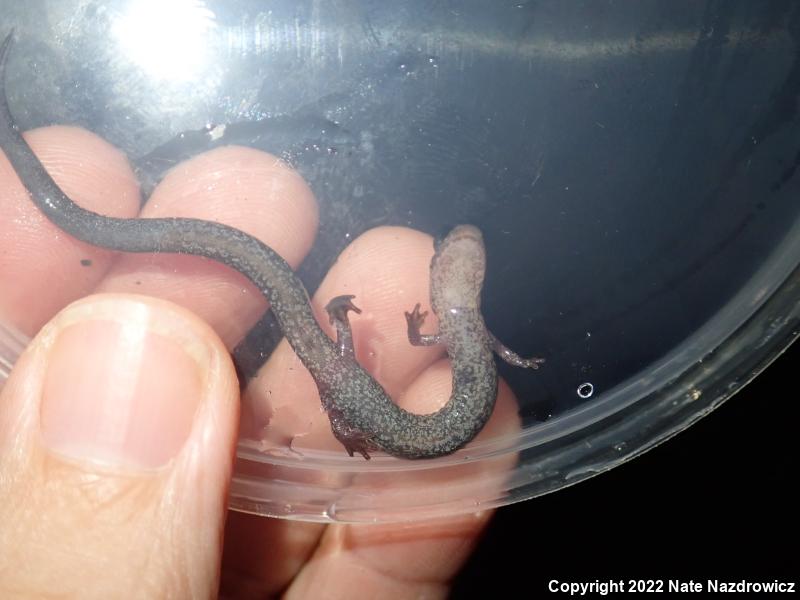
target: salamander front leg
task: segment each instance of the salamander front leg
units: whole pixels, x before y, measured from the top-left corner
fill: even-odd
[[[439,334],[421,334],[420,330],[428,313],[427,312],[420,312],[420,306],[419,302],[414,308],[411,313],[407,312],[404,313],[407,321],[408,339],[411,344],[417,346],[428,346],[441,343],[441,338]]]
[[[504,361],[514,366],[525,368],[538,369],[541,364],[545,362],[544,358],[535,357],[529,358],[523,358],[511,350],[503,344],[490,332],[488,332],[491,340],[494,352],[498,354]]]
[[[359,315],[362,311],[352,303],[355,295],[341,295],[331,299],[324,309],[328,312],[330,323],[336,327],[337,334],[337,338],[336,342],[341,356],[355,360],[353,340],[351,327],[349,322],[348,313],[350,310]]]

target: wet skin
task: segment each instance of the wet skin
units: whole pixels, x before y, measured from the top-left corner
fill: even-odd
[[[543,359],[523,359],[500,344],[485,328],[479,305],[485,267],[485,252],[480,231],[468,225],[456,226],[438,246],[431,264],[431,304],[440,321],[440,333],[426,336],[420,332],[425,316],[417,307],[406,315],[410,343],[417,345],[444,343],[453,367],[453,389],[450,399],[439,411],[424,416],[398,408],[381,386],[355,361],[347,312],[359,312],[348,295],[335,298],[326,307],[338,334],[335,343],[322,330],[313,315],[306,290],[287,263],[270,247],[240,230],[214,222],[188,218],[128,219],[111,218],[82,208],[65,195],[44,168],[18,130],[9,109],[5,92],[5,67],[13,38],[10,33],[0,46],[0,145],[36,206],[59,228],[78,239],[96,246],[124,252],[189,254],[206,257],[224,264],[243,274],[265,295],[288,342],[314,378],[334,434],[351,456],[356,452],[369,459],[368,450],[378,449],[401,458],[430,458],[450,454],[467,443],[483,428],[493,409],[497,390],[497,377],[492,350],[515,366],[537,368]]]

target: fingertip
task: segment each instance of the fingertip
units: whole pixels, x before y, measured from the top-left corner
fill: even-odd
[[[90,291],[102,277],[112,260],[113,253],[81,242],[63,232],[37,209],[5,156],[0,153],[0,184],[4,198],[0,205],[0,220],[3,224],[3,233],[0,237],[0,280],[13,281],[14,285],[6,287],[0,297],[0,315],[32,336],[58,309]],[[116,217],[133,217],[138,213],[140,200],[137,182],[124,155],[97,135],[76,127],[52,126],[26,132],[25,137],[48,171],[67,195],[84,208]]]
[[[0,395],[0,499],[0,520],[18,524],[2,541],[0,550],[8,559],[5,584],[20,589],[53,591],[52,581],[59,581],[59,589],[90,590],[105,598],[147,579],[145,595],[178,597],[211,595],[216,584],[228,486],[232,467],[238,417],[237,382],[227,351],[212,330],[194,315],[178,306],[153,298],[117,295],[94,295],[68,306],[43,328],[20,359]]]
[[[429,235],[409,228],[385,226],[369,230],[358,237],[342,252],[315,294],[313,302],[317,310],[331,298],[343,294],[355,295],[362,314],[351,320],[357,359],[385,388],[390,395],[399,394],[421,369],[442,353],[441,347],[414,347],[408,341],[406,320],[403,314],[417,304],[427,307],[429,302],[429,271],[433,250],[432,239]],[[437,319],[431,319],[425,324],[433,333],[437,327]]]
[[[150,297],[112,294],[89,296],[68,306],[46,325],[30,344],[12,373],[3,394],[10,395],[4,417],[9,422],[29,423],[31,440],[42,443],[48,451],[80,463],[104,465],[112,469],[148,471],[166,466],[178,459],[195,436],[208,443],[210,434],[214,434],[213,447],[204,449],[213,463],[218,447],[233,447],[238,416],[237,381],[228,353],[214,332],[199,317],[173,304]]]
[[[302,261],[313,243],[319,223],[319,210],[314,194],[301,176],[281,159],[267,152],[240,146],[224,146],[198,155],[181,163],[169,171],[154,191],[141,214],[146,217],[164,216],[201,218],[227,224],[264,241],[294,267]]]
[[[73,126],[56,125],[31,130],[25,133],[25,138],[63,192],[86,209],[117,217],[134,217],[139,211],[141,202],[137,180],[124,153],[99,136],[85,129]]]
[[[313,193],[297,172],[271,154],[243,147],[227,146],[201,154],[174,167],[152,193],[141,214],[145,218],[182,217],[222,223],[248,233],[269,246],[294,268],[300,263],[312,246],[318,226],[318,208]],[[243,275],[226,265],[194,256],[167,254],[123,254],[100,285],[102,291],[141,293],[165,298],[190,309],[210,323],[230,349],[237,344],[267,308],[267,298]]]

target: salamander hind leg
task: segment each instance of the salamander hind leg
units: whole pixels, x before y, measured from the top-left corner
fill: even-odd
[[[372,442],[372,436],[350,425],[337,409],[329,409],[328,414],[332,431],[337,440],[343,445],[349,456],[354,456],[354,453],[359,453],[365,460],[370,460],[370,455],[367,451],[376,447]]]
[[[341,356],[345,357],[354,358],[354,348],[351,328],[348,315],[349,310],[359,315],[362,311],[353,304],[354,295],[340,295],[330,300],[325,308],[329,316],[330,323],[336,327],[337,335],[337,344]]]
[[[353,295],[340,295],[331,299],[326,306],[325,309],[329,316],[330,322],[333,326],[338,322],[342,322],[349,327],[349,320],[347,313],[352,311],[359,315],[362,311],[351,301],[356,297]]]

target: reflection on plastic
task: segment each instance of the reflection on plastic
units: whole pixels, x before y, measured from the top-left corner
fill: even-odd
[[[31,339],[10,326],[0,323],[0,387],[1,389],[7,379],[14,364]]]
[[[184,81],[192,79],[207,62],[208,32],[215,27],[215,14],[199,0],[174,0],[167,2],[156,0],[135,0],[128,5],[126,11],[114,19],[113,32],[125,54],[155,78],[173,81]]]

